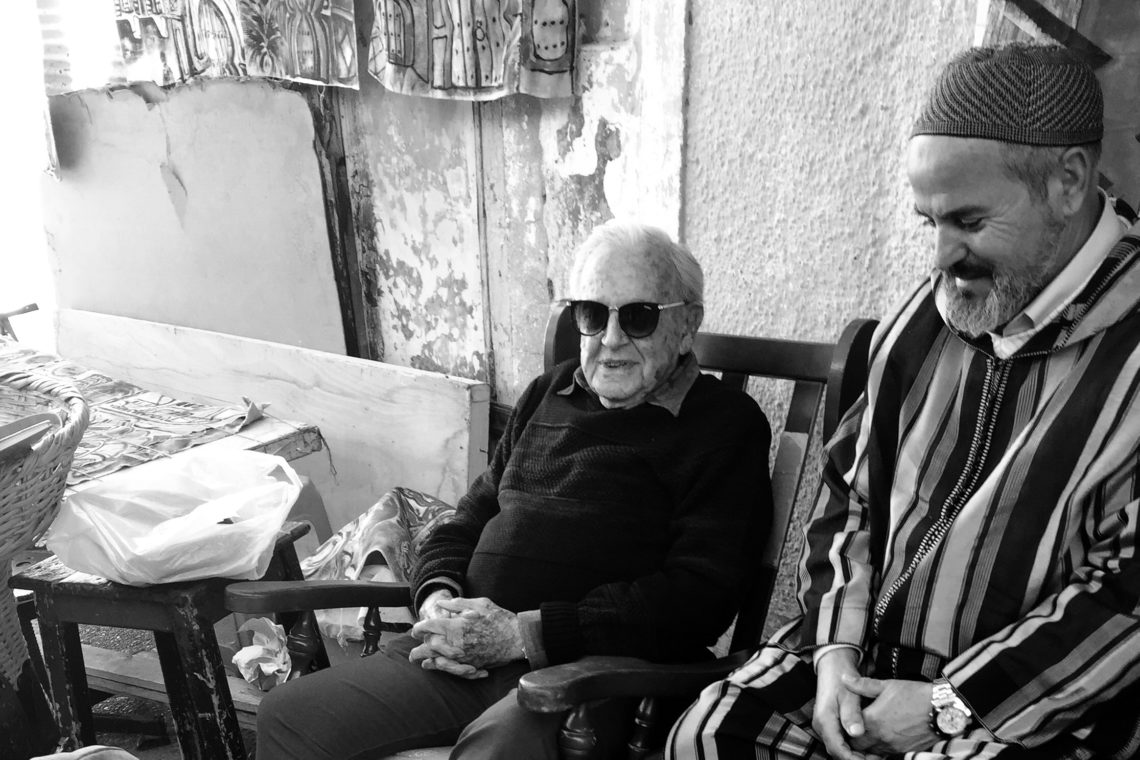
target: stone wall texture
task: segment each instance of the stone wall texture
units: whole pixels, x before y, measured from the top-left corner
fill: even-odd
[[[902,161],[910,125],[932,73],[954,52],[971,44],[976,10],[974,0],[887,1],[870,5],[849,0],[824,0],[812,4],[692,0],[686,50],[687,62],[682,216],[681,235],[704,265],[706,276],[706,329],[718,332],[830,341],[852,317],[880,317],[922,280],[929,267],[929,241],[916,219]],[[771,626],[794,612],[794,575],[803,518],[812,499],[800,500],[776,590]],[[789,389],[763,384],[754,390],[771,418],[780,419]],[[808,467],[808,477],[818,482],[819,464]]]

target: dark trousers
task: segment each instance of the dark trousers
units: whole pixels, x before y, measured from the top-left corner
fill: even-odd
[[[514,690],[519,677],[529,669],[524,661],[493,669],[487,678],[468,680],[435,671],[426,671],[407,660],[408,652],[419,642],[405,635],[390,643],[385,652],[304,676],[271,690],[259,706],[257,732],[257,760],[377,760],[400,750],[456,744],[452,758],[510,758],[557,759],[557,732],[562,716],[532,713],[517,705]]]

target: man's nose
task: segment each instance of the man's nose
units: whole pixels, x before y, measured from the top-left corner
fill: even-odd
[[[952,226],[943,224],[936,227],[934,234],[935,259],[934,264],[936,268],[946,270],[959,261],[964,258],[967,249],[957,231]]]
[[[606,327],[602,335],[602,344],[608,347],[615,347],[621,345],[629,339],[621,328],[617,310],[611,310],[608,315]]]

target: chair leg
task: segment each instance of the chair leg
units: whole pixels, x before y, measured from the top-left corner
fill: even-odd
[[[379,642],[381,635],[381,629],[382,620],[378,607],[369,607],[363,625],[363,633],[364,645],[361,657],[369,656],[376,653],[379,649]]]
[[[55,750],[60,736],[49,700],[36,676],[30,661],[25,660],[14,682],[9,681],[4,675],[0,675],[0,758],[25,758],[47,754]]]
[[[286,640],[286,648],[291,658],[292,668],[289,679],[297,678],[309,672],[313,668],[314,659],[326,658],[325,667],[327,667],[327,658],[325,654],[320,632],[314,615],[310,612],[300,615],[291,628]]]
[[[153,631],[180,752],[188,760],[248,760],[212,624],[189,609],[179,611],[173,631]]]
[[[562,760],[601,760],[597,742],[597,731],[594,727],[594,721],[589,712],[589,704],[579,704],[576,708],[567,713],[567,717],[562,720],[562,727],[559,731],[559,754]]]
[[[86,745],[95,744],[95,735],[92,718],[90,696],[77,624],[46,621],[41,610],[40,629],[44,659],[47,666],[52,699],[61,735],[61,749],[73,750]]]
[[[645,697],[639,703],[634,718],[634,729],[628,744],[628,760],[642,760],[647,757],[652,750],[651,739],[659,722],[660,714],[659,701],[652,697]]]
[[[564,760],[593,760],[595,756],[595,750],[597,746],[597,736],[590,719],[586,705],[580,705],[567,714],[560,729],[559,742],[560,757]]]
[[[17,608],[19,621],[34,671],[42,684],[46,687],[48,683],[48,677],[46,668],[32,622],[36,615],[34,595],[28,594],[17,599]]]

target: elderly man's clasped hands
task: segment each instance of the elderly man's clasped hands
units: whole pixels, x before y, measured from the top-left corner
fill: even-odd
[[[426,598],[420,610],[420,620],[412,627],[411,635],[422,642],[409,653],[409,659],[427,670],[438,670],[463,678],[474,679],[487,677],[489,668],[525,658],[524,647],[517,616],[487,599],[454,598],[448,589],[439,589]]]

